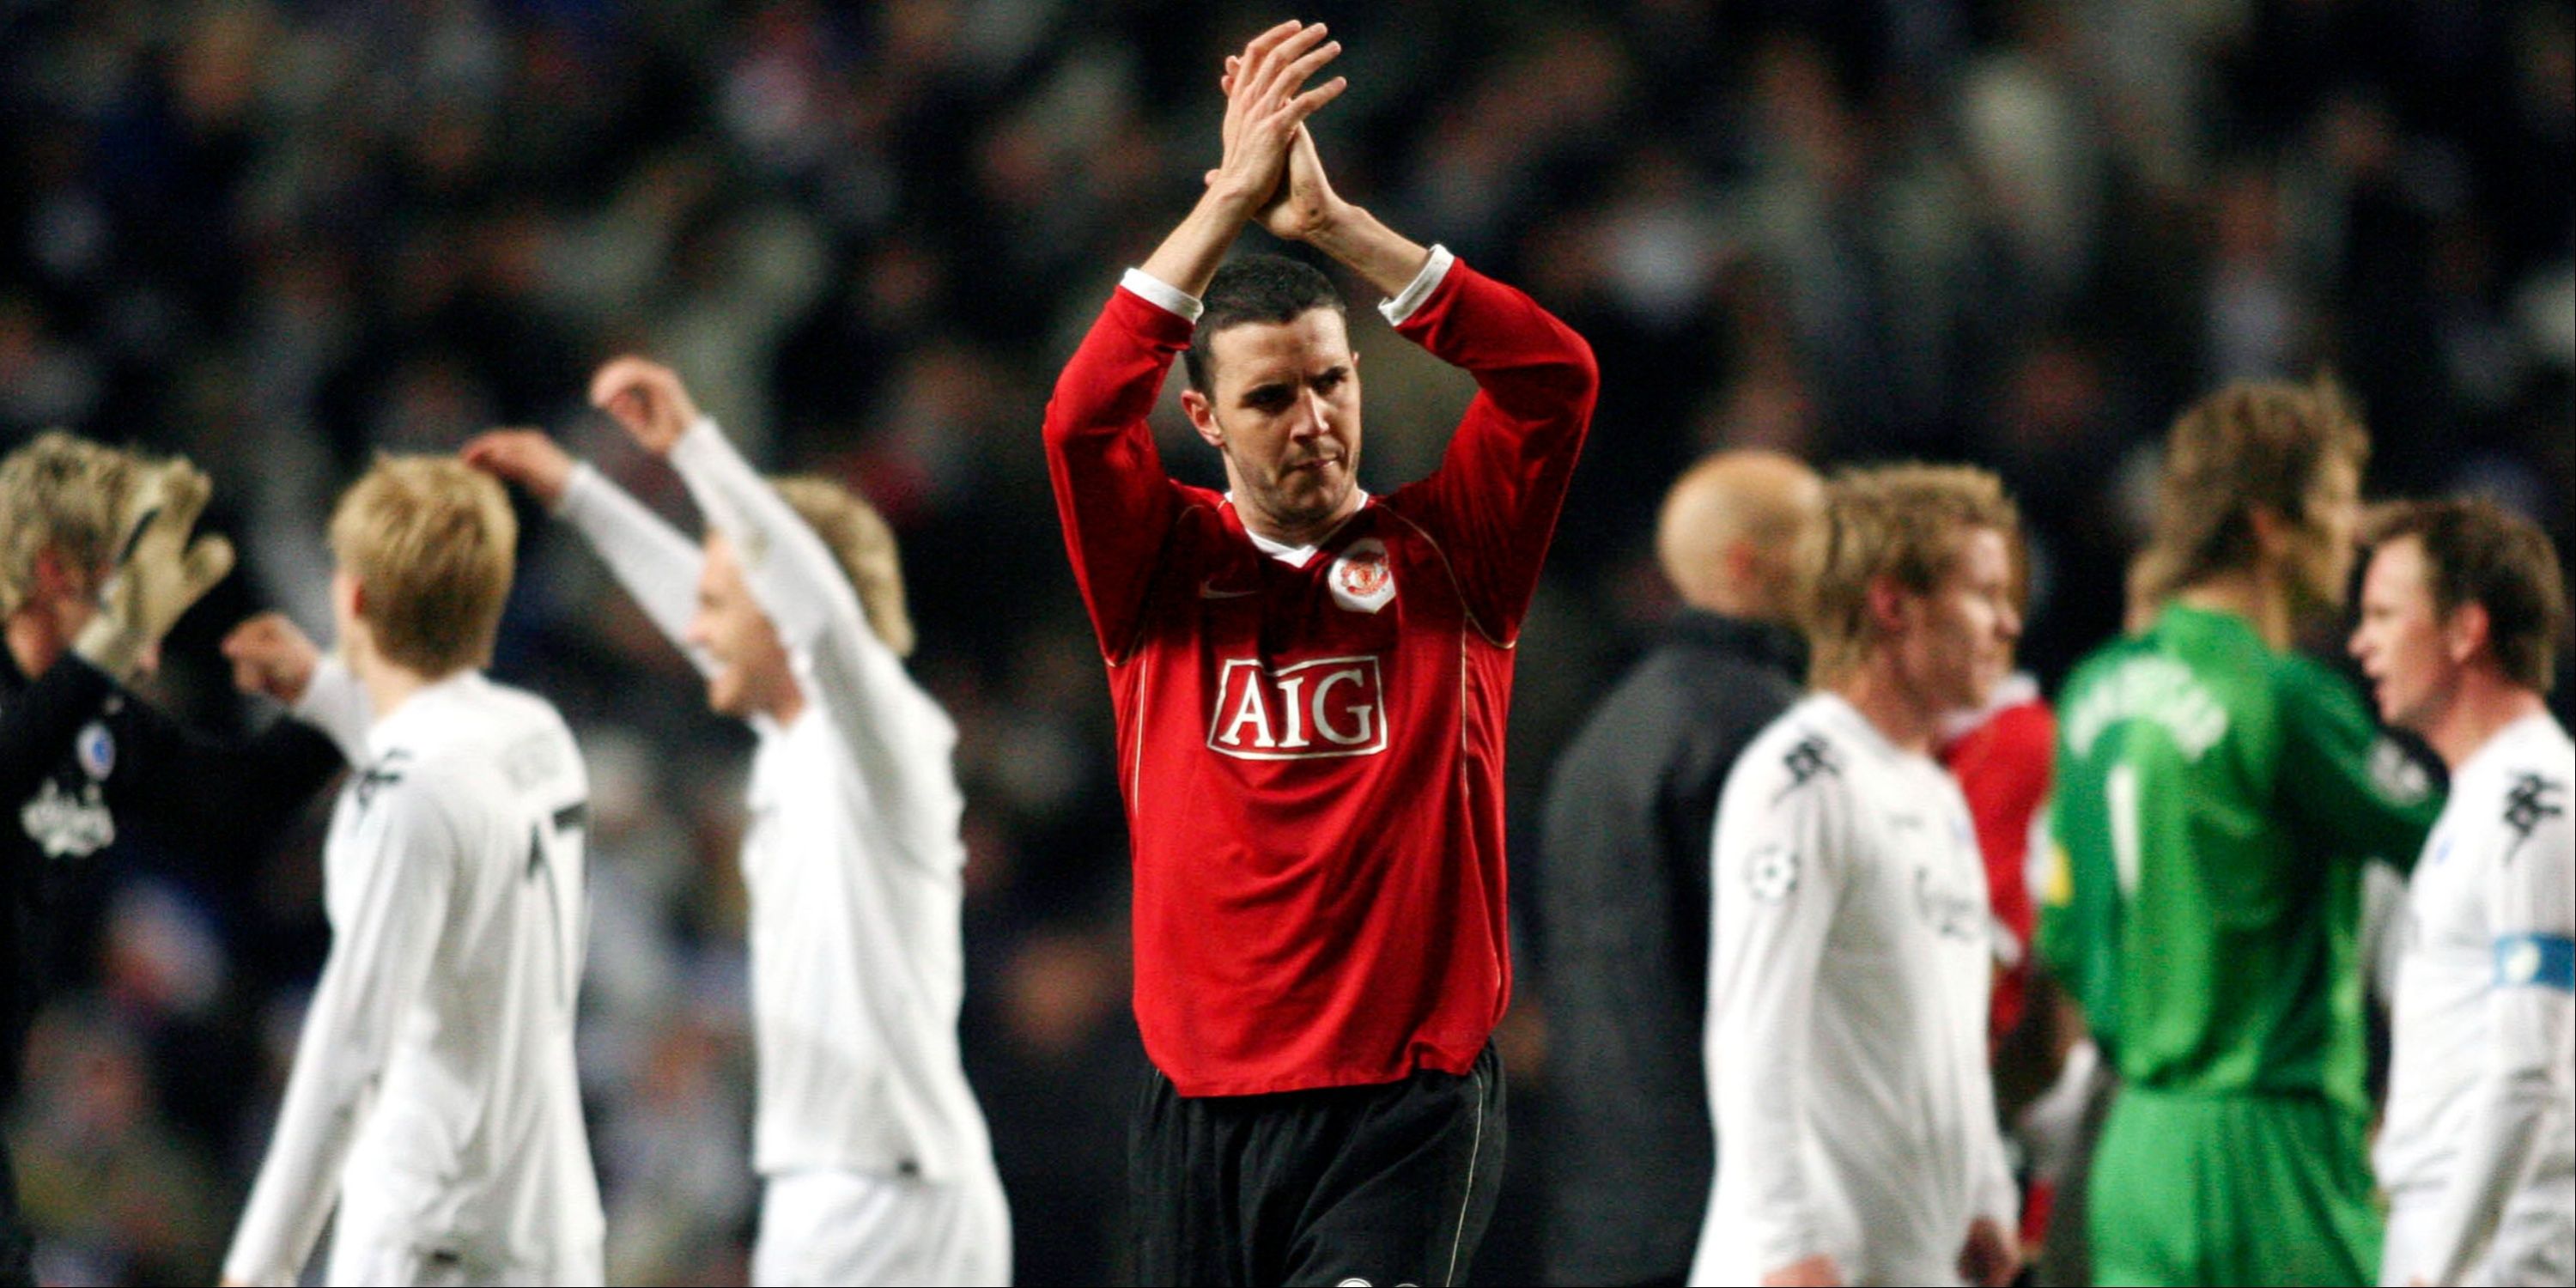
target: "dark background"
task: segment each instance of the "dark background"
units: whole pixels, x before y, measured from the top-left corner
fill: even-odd
[[[491,424],[543,424],[677,519],[694,523],[674,482],[579,405],[594,364],[631,348],[671,361],[757,463],[842,476],[883,507],[903,537],[923,644],[913,670],[959,719],[970,853],[966,1046],[1016,1212],[1023,1283],[1094,1282],[1117,1272],[1124,1116],[1142,1060],[1126,1008],[1125,860],[1104,684],[1061,552],[1036,429],[1052,375],[1115,281],[1187,208],[1216,152],[1219,59],[1287,10],[1147,0],[898,0],[877,4],[405,0],[166,4],[0,0],[0,451],[50,424],[199,461],[245,568],[181,629],[162,695],[215,727],[263,717],[231,699],[211,645],[234,619],[272,605],[325,633],[323,519],[337,490],[378,451],[446,451]],[[2570,535],[2576,28],[2567,4],[2426,0],[1983,0],[1404,4],[1323,2],[1292,15],[1333,22],[1352,89],[1314,124],[1337,184],[1399,229],[1526,288],[1593,340],[1606,373],[1599,413],[1522,650],[1509,772],[1517,843],[1555,748],[1671,604],[1649,557],[1653,507],[1682,465],[1717,446],[1770,444],[1828,463],[1897,457],[1968,460],[2002,471],[2031,517],[2038,563],[2028,661],[2047,683],[2114,628],[2162,428],[2186,401],[2226,379],[2337,369],[2364,402],[2378,442],[2373,494],[2485,490]],[[747,736],[704,713],[695,679],[570,537],[533,512],[496,674],[550,696],[576,721],[596,782],[595,907],[582,1052],[619,1281],[739,1280],[751,1219],[738,841]],[[64,923],[63,985],[41,1022],[13,1141],[47,1276],[70,1283],[208,1280],[253,1175],[325,933],[311,826],[248,889],[207,888],[168,855],[122,849]],[[1365,483],[1383,491],[1434,464],[1466,386],[1354,309],[1370,386]],[[1551,1077],[1526,971],[1504,1042],[1513,1081],[1511,1180],[1479,1277],[1532,1277]],[[1215,459],[1164,409],[1173,469],[1216,482]]]

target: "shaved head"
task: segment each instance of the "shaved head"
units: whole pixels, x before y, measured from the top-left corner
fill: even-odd
[[[1664,501],[1657,529],[1657,553],[1666,576],[1687,605],[1706,611],[1777,622],[1791,621],[1797,604],[1798,546],[1823,513],[1823,482],[1807,465],[1782,453],[1755,450],[1722,452],[1703,459],[1676,482]]]

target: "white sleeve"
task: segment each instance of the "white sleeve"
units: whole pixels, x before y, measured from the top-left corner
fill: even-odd
[[[1378,306],[1381,313],[1391,325],[1401,326],[1413,315],[1445,279],[1456,258],[1444,245],[1435,245],[1431,247],[1424,266],[1404,289]]]
[[[2494,973],[2485,1007],[2491,1036],[2453,1178],[2443,1194],[2428,1233],[2426,1265],[2436,1267],[2435,1284],[2458,1284],[2488,1254],[2507,1201],[2522,1185],[2547,1106],[2572,1094],[2554,1075],[2576,1033],[2576,882],[2576,831],[2566,779],[2524,774],[2501,805],[2506,818],[2486,833],[2512,846],[2488,873],[2487,916],[2494,943]],[[2564,1271],[2562,1266],[2489,1266],[2494,1282],[2542,1282]],[[2514,825],[2517,810],[2527,812],[2522,828]]]
[[[556,514],[580,532],[655,626],[687,654],[702,675],[714,672],[711,660],[685,641],[694,611],[703,554],[699,546],[585,462],[576,462]]]
[[[1727,1230],[1763,1272],[1829,1250],[1808,1173],[1802,1092],[1812,1078],[1832,1075],[1814,1068],[1812,1052],[1816,982],[1844,885],[1842,778],[1830,770],[1795,778],[1774,758],[1746,758],[1729,776],[1716,823],[1711,876],[1714,910],[1706,1051],[1722,1168],[1735,1173],[1750,1198],[1750,1229]]]
[[[364,689],[348,666],[335,655],[325,655],[307,684],[306,691],[290,710],[292,716],[324,732],[338,747],[351,767],[363,766],[368,758],[367,733],[372,721],[371,704]]]
[[[296,1282],[334,1204],[344,1164],[385,1064],[394,1035],[424,985],[444,926],[449,891],[459,859],[456,833],[421,784],[380,779],[350,842],[360,852],[354,861],[332,865],[359,881],[345,903],[348,919],[333,918],[334,942],[306,1017],[272,1141],[224,1264],[224,1277],[241,1283],[286,1285]]]
[[[803,696],[818,707],[854,755],[881,812],[896,822],[899,840],[917,835],[905,821],[938,829],[953,826],[958,799],[950,766],[955,736],[953,723],[911,680],[900,659],[867,622],[855,588],[821,537],[735,450],[712,420],[702,419],[676,443],[670,458],[713,525],[733,542],[751,592],[791,652],[808,660],[813,682]]]
[[[1204,306],[1201,300],[1138,268],[1131,268],[1123,276],[1121,286],[1150,303],[1193,323],[1202,315]]]

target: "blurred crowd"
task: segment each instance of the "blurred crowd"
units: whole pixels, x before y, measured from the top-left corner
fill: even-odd
[[[677,520],[694,523],[677,483],[580,404],[590,369],[621,350],[669,361],[757,463],[843,477],[884,510],[903,538],[925,682],[959,720],[969,864],[967,1054],[1014,1206],[1024,1282],[1100,1282],[1118,1268],[1125,1112],[1143,1061],[1126,1007],[1125,856],[1105,685],[1064,561],[1036,432],[1050,380],[1114,282],[1186,209],[1215,152],[1220,58],[1285,10],[1227,0],[884,0],[866,5],[698,0],[0,0],[0,451],[51,425],[197,460],[245,566],[175,638],[159,694],[210,728],[269,718],[234,699],[210,642],[248,610],[277,606],[327,636],[322,518],[340,486],[378,452],[448,452],[486,426],[539,424]],[[2116,627],[2163,425],[2217,381],[2334,367],[2363,399],[2376,439],[2375,494],[2475,488],[2539,517],[2566,546],[2575,487],[2576,13],[2540,0],[1527,0],[1398,5],[1316,0],[1293,15],[1332,22],[1352,88],[1315,126],[1338,187],[1398,228],[1526,288],[1593,340],[1605,373],[1598,418],[1521,652],[1510,769],[1515,843],[1527,839],[1552,751],[1672,602],[1650,559],[1652,507],[1683,464],[1718,446],[1774,445],[1826,463],[1897,457],[1968,459],[2000,470],[2031,517],[2035,599],[2025,661],[2046,681]],[[748,737],[705,713],[694,675],[575,541],[532,514],[496,674],[558,701],[592,761],[594,909],[581,1046],[618,1281],[738,1281],[752,1216],[739,845]],[[74,909],[11,1137],[54,1282],[203,1282],[230,1234],[324,949],[316,823],[245,889],[208,887],[175,855],[121,852]],[[1469,387],[1355,311],[1370,382],[1365,484],[1381,491],[1430,469]],[[1513,1179],[1479,1274],[1527,1279],[1546,1149],[1544,1020],[1525,1002],[1503,1035],[1514,1082]],[[1222,477],[1172,403],[1162,413],[1168,464],[1193,483]]]

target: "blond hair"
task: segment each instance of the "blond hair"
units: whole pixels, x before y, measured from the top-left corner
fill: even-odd
[[[2218,574],[2250,568],[2258,554],[2252,515],[2262,509],[2309,530],[2320,524],[2312,508],[2330,463],[2348,461],[2358,473],[2368,462],[2371,442],[2354,405],[2332,376],[2322,374],[2308,384],[2238,382],[2222,388],[2183,412],[2169,432],[2158,490],[2157,513],[2138,592],[2149,603],[2160,603],[2181,589]]]
[[[1931,592],[1951,569],[1964,538],[1974,529],[1991,529],[2014,541],[2020,534],[2018,510],[1995,474],[1974,467],[1903,464],[1841,471],[1828,485],[1825,516],[1807,546],[1808,594],[1803,617],[1811,645],[1814,678],[1823,683],[1848,673],[1867,660],[1878,643],[1869,608],[1869,587],[1883,577],[1916,594]]]
[[[917,638],[908,614],[898,548],[890,526],[872,506],[832,480],[810,475],[775,478],[772,484],[787,503],[822,539],[856,591],[869,626],[897,656],[910,656]]]
[[[15,614],[34,598],[38,555],[48,550],[84,577],[102,571],[115,559],[138,457],[57,430],[44,433],[0,461],[0,620]]]
[[[433,678],[488,663],[513,575],[518,522],[498,481],[449,457],[386,456],[346,491],[332,515],[328,536],[336,560],[362,587],[362,611],[378,653],[390,662]]]

